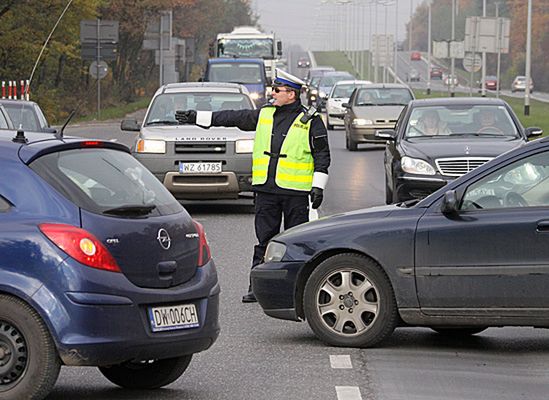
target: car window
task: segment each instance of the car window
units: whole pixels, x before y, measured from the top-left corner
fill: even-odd
[[[28,103],[20,103],[12,102],[4,104],[4,108],[8,111],[9,117],[13,123],[15,128],[19,128],[21,125],[24,130],[31,131],[40,131],[41,127],[37,117],[34,111],[34,107]]]
[[[2,110],[0,110],[0,129],[8,129],[9,127],[8,121]]]
[[[405,138],[441,135],[470,135],[474,138],[491,137],[510,137],[515,138],[519,136],[518,130],[511,116],[508,111],[504,106],[496,105],[477,105],[461,106],[440,106],[418,107],[413,109],[409,119],[405,134]]]
[[[349,75],[341,75],[339,76],[326,76],[322,77],[319,83],[320,88],[321,87],[331,87],[336,83],[342,80],[354,79],[353,78],[353,77]]]
[[[6,212],[10,210],[11,206],[11,204],[5,199],[1,196],[0,197],[0,212]]]
[[[262,65],[255,63],[212,63],[209,67],[208,81],[215,82],[228,82],[246,84],[260,84],[264,81],[262,75],[264,70]]]
[[[356,96],[354,105],[360,106],[377,105],[381,106],[386,105],[407,105],[412,99],[410,92],[404,88],[364,88],[359,90]]]
[[[530,207],[549,206],[549,152],[543,152],[517,161],[487,176],[468,187],[463,197],[460,210],[494,209],[516,207]]]
[[[133,206],[152,207],[151,213],[165,215],[181,211],[181,206],[157,178],[153,175],[141,164],[129,154],[119,151],[108,149],[75,149],[48,154],[37,159],[29,166],[37,173],[78,206],[91,212],[101,213],[114,208]]]
[[[154,124],[170,124],[177,125],[178,123],[175,117],[175,110],[182,110],[212,111],[231,110],[253,109],[251,101],[248,96],[237,93],[189,93],[178,93],[162,94],[155,97],[148,113],[145,125]]]
[[[362,87],[365,85],[363,84],[356,84],[352,83],[354,84],[347,84],[335,85],[333,91],[331,95],[332,98],[349,98],[356,87]]]

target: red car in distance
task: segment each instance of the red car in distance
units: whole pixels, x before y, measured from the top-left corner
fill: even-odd
[[[411,54],[411,60],[414,61],[420,61],[421,59],[421,53],[417,51],[413,51]]]

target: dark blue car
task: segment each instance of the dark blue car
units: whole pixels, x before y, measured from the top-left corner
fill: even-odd
[[[276,236],[268,245],[264,262],[251,272],[253,291],[265,313],[273,317],[291,320],[306,320],[319,338],[331,345],[365,347],[375,345],[391,334],[396,326],[425,326],[443,334],[464,335],[479,333],[488,327],[519,326],[549,327],[549,147],[549,138],[543,138],[507,152],[453,181],[424,199],[341,214],[301,225]]]
[[[55,383],[61,366],[98,366],[103,375],[112,382],[123,387],[149,389],[161,387],[174,381],[185,371],[193,354],[208,349],[219,335],[218,314],[219,286],[215,267],[203,229],[148,170],[133,158],[125,146],[108,142],[8,131],[3,130],[0,139],[0,337],[0,398],[40,399],[46,396]]]

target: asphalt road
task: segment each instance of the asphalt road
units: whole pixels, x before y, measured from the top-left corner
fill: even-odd
[[[220,319],[222,330],[220,337],[211,349],[195,356],[183,377],[165,389],[154,391],[129,391],[118,388],[109,382],[94,368],[64,367],[49,400],[74,399],[86,400],[99,399],[275,400],[300,399],[352,400],[363,399],[388,400],[471,399],[496,400],[537,399],[547,398],[549,354],[549,331],[528,328],[492,328],[475,337],[449,340],[425,328],[399,328],[382,347],[371,349],[334,348],[326,346],[313,335],[306,322],[299,323],[272,319],[264,315],[258,304],[243,304],[239,301],[248,286],[248,275],[254,239],[252,210],[249,200],[234,201],[185,204],[190,213],[205,226],[212,253],[217,265],[222,289]],[[344,149],[344,130],[329,132],[333,162],[321,215],[327,215],[382,204],[384,197],[382,170],[383,153],[379,147],[365,146],[355,153]],[[120,132],[117,123],[69,127],[66,133],[90,137],[99,137],[132,143],[134,135]]]

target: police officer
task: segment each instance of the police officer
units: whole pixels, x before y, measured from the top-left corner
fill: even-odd
[[[317,209],[322,203],[324,189],[328,179],[328,168],[330,164],[330,155],[326,127],[318,114],[312,114],[302,106],[299,98],[303,81],[296,77],[277,68],[277,77],[274,82],[272,94],[274,101],[256,110],[233,110],[213,112],[188,110],[176,112],[176,119],[181,123],[192,123],[206,128],[213,126],[237,127],[245,131],[256,130],[253,153],[252,187],[255,194],[255,230],[258,242],[254,249],[252,268],[262,262],[269,240],[280,232],[282,217],[284,218],[284,230],[308,221],[309,217],[309,195],[312,208]],[[242,298],[242,302],[256,302],[251,286]]]

